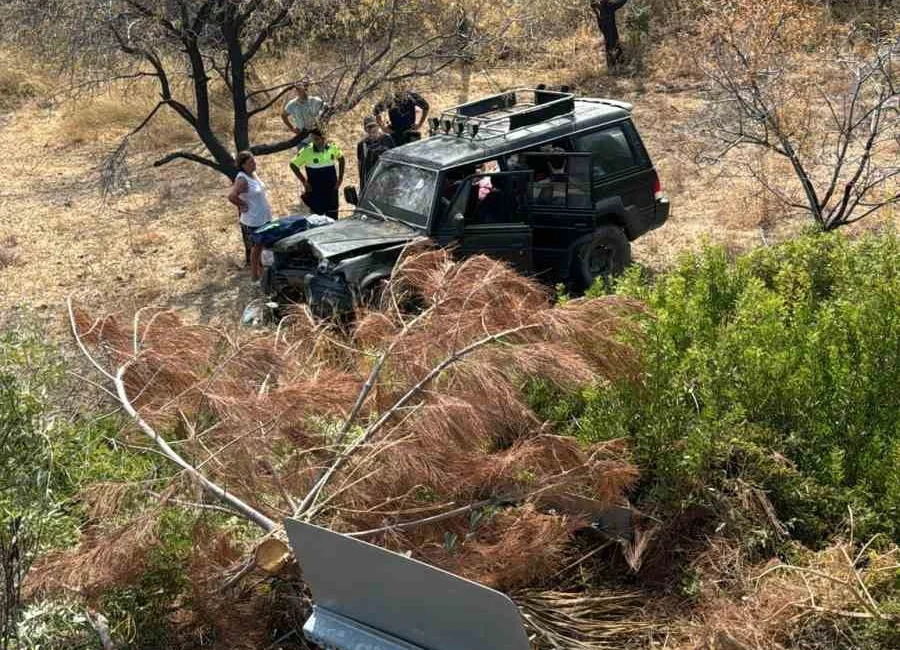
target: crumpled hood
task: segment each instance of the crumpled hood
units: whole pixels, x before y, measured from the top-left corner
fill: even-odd
[[[325,259],[339,257],[349,254],[361,254],[367,251],[407,242],[423,234],[422,232],[404,224],[391,221],[383,221],[373,218],[351,217],[328,225],[314,228],[292,235],[277,242],[273,247],[276,252],[287,253],[307,244],[313,248],[320,257]]]

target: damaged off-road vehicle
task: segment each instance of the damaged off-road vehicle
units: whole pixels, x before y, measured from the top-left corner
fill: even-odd
[[[583,291],[599,277],[607,278],[618,273],[630,262],[630,242],[666,221],[670,205],[661,190],[659,178],[631,118],[631,105],[619,101],[578,97],[563,91],[516,89],[453,107],[430,121],[430,137],[385,152],[370,175],[361,198],[353,187],[345,188],[345,199],[356,207],[349,218],[282,238],[263,252],[263,288],[275,302],[306,301],[319,314],[343,313],[377,296],[404,247],[419,238],[439,246],[450,246],[461,256],[483,254],[503,260],[551,285],[563,283],[574,292]]]

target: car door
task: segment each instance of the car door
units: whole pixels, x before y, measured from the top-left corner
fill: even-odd
[[[443,217],[438,240],[443,245],[452,244],[463,257],[482,254],[507,262],[524,272],[531,272],[533,268],[532,253],[532,237],[529,213],[528,189],[531,173],[518,171],[474,175],[467,178],[461,184]]]
[[[613,210],[619,199],[624,210],[624,226],[629,239],[633,239],[644,233],[654,220],[655,207],[654,196],[654,171],[633,127],[630,122],[620,122],[574,137],[576,150],[591,154],[594,197],[596,203],[601,212],[605,209]]]
[[[530,203],[533,245],[532,252],[535,271],[543,277],[556,281],[566,278],[570,262],[571,247],[574,242],[594,231],[595,219],[591,182],[591,154],[560,151],[549,152],[528,152],[520,155],[521,162],[534,171],[534,179],[530,188]]]

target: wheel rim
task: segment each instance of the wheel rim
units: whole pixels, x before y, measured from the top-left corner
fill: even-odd
[[[609,278],[612,273],[614,260],[614,253],[610,248],[600,243],[595,243],[592,248],[589,263],[589,270],[592,277],[596,278],[600,277]]]

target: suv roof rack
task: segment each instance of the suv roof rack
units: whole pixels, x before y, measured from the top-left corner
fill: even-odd
[[[441,126],[446,134],[455,129],[457,135],[462,135],[463,130],[468,129],[473,140],[481,133],[480,140],[501,136],[515,130],[537,124],[554,117],[574,114],[575,93],[536,88],[517,88],[443,110],[439,120],[435,119],[431,121],[432,132],[437,133]]]

